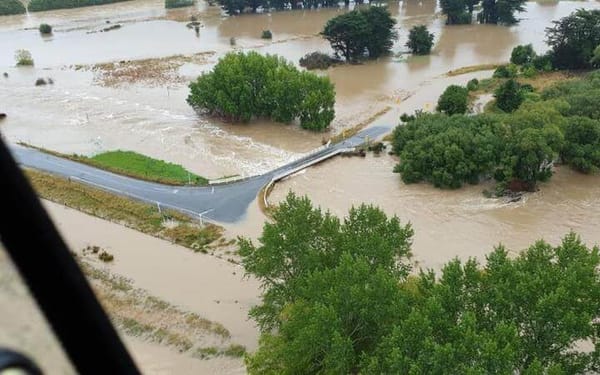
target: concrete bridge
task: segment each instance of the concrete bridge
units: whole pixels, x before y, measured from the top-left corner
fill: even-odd
[[[390,130],[385,127],[373,127],[364,130],[345,141],[317,149],[292,162],[264,174],[228,183],[202,187],[186,186],[171,186],[139,180],[119,175],[66,159],[47,154],[34,149],[14,146],[11,150],[18,163],[23,166],[65,177],[118,194],[179,211],[194,217],[215,222],[231,223],[244,219],[248,207],[262,188],[310,166],[330,158],[344,151],[364,143],[366,139],[375,140]]]

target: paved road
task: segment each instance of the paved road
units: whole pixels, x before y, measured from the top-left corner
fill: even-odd
[[[215,222],[231,223],[244,219],[248,207],[263,187],[272,181],[283,178],[315,163],[315,161],[333,156],[343,149],[356,146],[364,142],[366,136],[373,141],[390,130],[384,127],[373,127],[364,130],[347,140],[309,154],[295,161],[264,174],[228,184],[203,187],[194,187],[186,186],[176,187],[143,181],[111,173],[83,164],[44,153],[34,149],[14,146],[11,150],[20,165],[66,177],[113,192],[182,212],[192,216]]]

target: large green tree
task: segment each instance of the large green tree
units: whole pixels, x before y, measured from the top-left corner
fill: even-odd
[[[366,9],[354,10],[349,12],[335,17],[329,20],[324,27],[322,34],[330,43],[332,48],[338,56],[342,56],[348,61],[356,61],[362,59],[368,52],[369,58],[376,58],[388,52],[392,48],[394,40],[398,37],[394,29],[396,22],[387,9],[383,7],[372,6]]]
[[[442,13],[446,15],[446,24],[450,25],[457,24],[466,24],[471,23],[472,14],[468,12],[468,5],[466,0],[440,0],[440,6],[442,10]]]
[[[481,23],[511,25],[519,22],[514,13],[524,12],[526,0],[482,0],[482,10],[478,17],[478,18]]]
[[[552,55],[552,62],[555,67],[561,69],[581,69],[590,67],[595,48],[600,45],[600,10],[590,10],[580,9],[568,16],[563,18],[558,21],[553,21],[553,26],[546,29],[547,44],[551,47]]]
[[[299,118],[301,127],[312,130],[326,129],[334,118],[335,95],[333,86],[327,77],[320,77],[308,72],[301,72],[290,63],[279,57],[272,55],[263,56],[255,52],[248,53],[230,53],[219,60],[212,72],[203,75],[190,85],[190,94],[187,100],[189,104],[198,110],[236,122],[246,122],[255,117],[267,117],[279,122],[288,123]]]
[[[372,206],[363,206],[352,210],[344,221],[314,208],[307,198],[299,198],[290,193],[281,206],[275,209],[273,223],[266,223],[258,248],[245,238],[241,240],[240,254],[247,272],[260,280],[263,287],[262,304],[252,310],[251,315],[258,320],[262,331],[258,350],[247,358],[247,369],[250,374],[379,374],[583,374],[598,370],[600,323],[600,249],[586,247],[574,233],[568,234],[558,247],[539,241],[516,257],[500,246],[487,257],[483,267],[473,258],[464,263],[455,259],[444,266],[439,277],[432,271],[425,270],[409,277],[409,259],[412,230]],[[591,351],[581,350],[578,345],[586,341],[596,345]]]
[[[458,259],[447,264],[438,280],[432,272],[421,273],[410,289],[412,311],[382,341],[375,355],[369,357],[368,373],[443,374],[582,374],[597,370],[599,327],[598,319],[600,310],[600,260],[598,248],[587,248],[576,235],[571,232],[556,248],[540,240],[515,258],[510,257],[506,249],[500,246],[488,256],[484,267],[480,268],[476,261],[470,260],[463,265]],[[595,352],[587,352],[578,348],[580,341],[596,342]]]
[[[309,199],[289,194],[272,215],[273,223],[265,223],[262,235],[259,240],[261,246],[256,246],[248,239],[240,239],[240,252],[243,264],[247,272],[260,280],[264,291],[262,304],[252,309],[251,316],[256,319],[263,331],[280,327],[282,315],[287,306],[297,301],[302,286],[301,281],[315,272],[333,269],[339,265],[343,255],[347,254],[353,258],[366,260],[373,272],[380,268],[399,277],[407,274],[409,268],[405,262],[410,253],[412,233],[411,225],[402,225],[397,217],[389,218],[379,209],[371,206],[362,205],[349,211],[348,217],[341,221],[336,217],[313,206]]]

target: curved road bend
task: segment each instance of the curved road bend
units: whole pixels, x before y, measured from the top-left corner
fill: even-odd
[[[186,186],[171,186],[139,180],[115,174],[83,164],[44,153],[38,150],[17,146],[11,148],[14,158],[23,166],[40,170],[65,177],[118,194],[179,211],[194,217],[216,222],[232,223],[244,219],[248,207],[263,187],[273,180],[278,180],[320,161],[336,155],[343,149],[357,146],[364,142],[366,137],[372,140],[376,139],[390,130],[385,127],[371,127],[344,141],[312,153],[297,160],[264,174],[227,184],[200,187]]]

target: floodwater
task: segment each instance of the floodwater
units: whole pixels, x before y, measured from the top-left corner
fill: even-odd
[[[211,178],[237,174],[246,176],[265,172],[319,146],[331,133],[316,134],[303,131],[295,125],[288,126],[257,120],[249,124],[226,124],[196,114],[185,102],[188,91],[185,83],[177,82],[155,85],[143,82],[112,87],[101,87],[88,69],[74,69],[75,65],[92,65],[98,63],[207,52],[215,52],[204,64],[187,64],[178,71],[185,81],[193,80],[196,75],[211,68],[224,53],[233,50],[256,50],[262,53],[279,54],[296,63],[301,56],[315,50],[330,51],[327,42],[317,35],[327,20],[345,10],[339,9],[302,10],[224,18],[217,7],[211,7],[200,1],[197,7],[170,11],[163,9],[161,0],[135,0],[105,6],[44,12],[0,18],[0,70],[9,74],[9,79],[0,78],[0,110],[9,114],[2,126],[3,134],[11,141],[21,141],[63,152],[89,154],[116,149],[129,149],[182,164],[193,171]],[[398,21],[399,39],[393,49],[394,55],[361,65],[339,66],[325,72],[336,85],[336,118],[332,126],[332,133],[362,123],[388,108],[394,113],[406,111],[403,101],[434,81],[444,82],[442,77],[445,72],[467,65],[506,61],[514,44],[533,43],[539,51],[543,50],[544,30],[551,22],[579,8],[600,8],[597,2],[528,3],[521,23],[514,27],[479,25],[446,27],[434,0],[390,2],[389,9]],[[409,28],[417,24],[426,24],[436,34],[436,44],[432,56],[408,57],[402,54]],[[14,68],[13,51],[22,48],[31,51],[36,64],[35,68]],[[196,15],[203,25],[198,35],[184,26],[191,14]],[[53,37],[41,37],[35,28],[41,21],[54,25]],[[36,88],[33,83],[37,77],[52,77],[55,85]],[[274,35],[272,42],[260,39],[261,31],[268,28]],[[107,32],[97,31],[114,24],[123,25],[120,29]],[[393,126],[397,119],[389,117],[388,126]],[[236,38],[236,46],[230,46],[230,37]]]
[[[550,181],[540,186],[540,191],[533,194],[527,194],[521,202],[507,203],[501,200],[485,198],[482,193],[486,186],[468,186],[456,191],[440,190],[426,184],[404,184],[398,174],[390,173],[396,161],[388,155],[378,157],[370,155],[365,158],[338,158],[314,167],[277,184],[270,196],[270,203],[276,203],[284,199],[289,190],[301,195],[308,195],[315,204],[341,217],[347,214],[349,208],[364,203],[379,206],[389,215],[397,215],[403,223],[410,222],[415,230],[413,249],[414,259],[419,267],[440,269],[443,264],[456,257],[466,260],[470,257],[477,257],[480,261],[501,242],[511,251],[520,251],[542,238],[556,245],[563,236],[571,230],[577,232],[589,246],[600,244],[600,232],[597,227],[600,222],[600,176],[586,176],[572,171],[566,167],[560,167]]]
[[[465,66],[507,61],[515,44],[532,43],[540,53],[544,50],[544,29],[552,22],[579,8],[600,8],[600,3],[592,1],[528,2],[520,24],[513,27],[474,25],[446,27],[434,0],[390,2],[389,9],[398,21],[399,39],[393,49],[394,55],[360,65],[339,66],[320,73],[329,76],[336,86],[336,114],[331,133],[315,134],[301,130],[295,125],[281,125],[259,119],[248,124],[228,124],[196,114],[185,102],[188,91],[185,82],[210,69],[225,52],[236,50],[248,50],[281,55],[296,63],[304,54],[317,50],[331,52],[327,43],[317,34],[328,19],[345,10],[331,9],[223,17],[218,9],[200,1],[196,8],[165,11],[162,0],[136,0],[104,6],[44,12],[21,16],[0,17],[0,73],[8,72],[9,78],[0,77],[0,111],[9,115],[0,125],[3,136],[11,142],[21,141],[63,152],[88,155],[114,149],[132,150],[183,165],[192,171],[210,178],[236,174],[248,176],[268,171],[320,145],[323,139],[383,112],[371,124],[393,128],[400,114],[420,109],[431,110],[440,94],[448,84],[465,84],[469,79],[491,76],[491,71],[446,78],[445,72]],[[499,241],[516,251],[542,237],[554,243],[570,229],[578,231],[589,244],[600,243],[596,225],[600,220],[600,177],[580,175],[561,167],[551,181],[519,203],[509,204],[482,197],[483,186],[469,186],[456,191],[442,191],[427,185],[405,185],[392,170],[395,160],[388,156],[364,158],[337,158],[300,173],[276,185],[270,197],[271,204],[282,200],[289,190],[308,195],[315,203],[343,217],[351,205],[370,202],[412,224],[415,230],[413,253],[419,266],[437,268],[454,257],[484,257]],[[117,256],[113,271],[133,279],[135,284],[168,301],[224,324],[233,333],[233,340],[255,349],[257,342],[257,329],[246,319],[247,309],[258,301],[259,287],[255,280],[242,279],[242,270],[212,257],[199,255],[119,226],[50,204],[49,209],[73,249],[92,244],[107,248]],[[187,63],[177,71],[182,80],[157,84],[144,81],[108,87],[99,83],[97,73],[82,65],[191,54],[213,52],[204,63]],[[409,28],[425,23],[436,36],[432,55],[410,58],[402,54]],[[156,372],[169,372],[168,364],[188,366],[160,348],[145,347],[136,355]],[[254,202],[245,220],[227,228],[229,236],[241,235],[258,238],[265,218]],[[13,52],[22,48],[30,50],[36,63],[34,68],[14,68]],[[193,13],[204,24],[198,35],[184,25]],[[54,26],[54,36],[41,37],[35,27],[44,21]],[[221,372],[214,368],[177,368],[176,373]],[[37,77],[52,77],[55,84],[35,88]],[[275,37],[270,42],[259,39],[263,29],[270,29]],[[238,373],[240,363],[229,363],[217,368]],[[119,30],[97,32],[112,24],[122,24]]]

